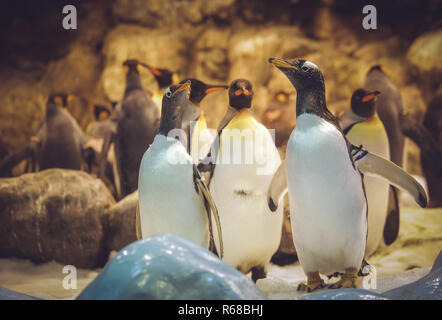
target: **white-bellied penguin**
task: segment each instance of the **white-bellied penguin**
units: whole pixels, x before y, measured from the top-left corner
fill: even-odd
[[[169,86],[173,84],[177,84],[179,80],[177,73],[176,73],[164,68],[156,68],[151,66],[147,64],[143,64],[153,75],[158,85],[157,89],[152,93],[152,99],[157,107],[161,115],[161,109],[163,96],[165,91]]]
[[[144,155],[141,163],[139,175],[139,205],[137,215],[137,229],[138,237],[146,238],[157,234],[168,233],[184,237],[205,248],[214,248],[210,214],[213,214],[220,245],[218,249],[219,257],[223,255],[221,226],[215,204],[195,165],[181,142],[175,138],[177,130],[181,129],[183,113],[187,107],[190,90],[190,80],[182,84],[174,85],[166,90],[162,103],[162,111],[160,128],[153,142]]]
[[[203,112],[200,107],[200,103],[207,95],[221,90],[225,90],[230,87],[227,85],[217,85],[207,84],[197,79],[190,78],[179,82],[184,84],[187,80],[191,82],[191,89],[188,107],[186,109],[183,116],[183,120],[182,129],[185,130],[187,136],[188,150],[195,164],[197,164],[206,157],[215,138],[216,134],[212,134],[211,130],[208,130],[206,120]]]
[[[140,77],[140,70],[145,65],[136,60],[126,60],[123,64],[126,74],[126,86],[123,99],[117,106],[111,119],[116,123],[116,133],[109,139],[105,141],[103,148],[103,152],[100,158],[100,177],[104,176],[105,165],[107,158],[107,153],[113,140],[115,144],[115,151],[117,171],[120,183],[121,196],[123,197],[135,191],[138,185],[138,173],[141,160],[144,153],[152,142],[159,124],[159,112],[154,103],[151,97],[143,88]]]
[[[364,88],[379,91],[382,93],[378,98],[376,104],[377,113],[385,128],[389,139],[391,161],[401,167],[407,167],[403,162],[404,158],[405,137],[408,137],[418,145],[421,151],[421,155],[436,165],[440,163],[441,152],[439,146],[425,127],[420,124],[409,115],[404,113],[400,92],[396,86],[391,81],[383,68],[379,65],[372,66],[366,76]],[[399,194],[395,188],[391,188],[387,219],[384,231],[384,239],[386,244],[392,243],[397,237],[399,231],[400,219]]]
[[[236,79],[229,86],[229,107],[218,128],[219,139],[215,141],[216,147],[211,149],[211,154],[201,163],[205,165],[208,159],[212,159],[210,190],[217,206],[223,228],[224,248],[224,257],[223,261],[245,274],[251,271],[254,282],[266,276],[268,264],[272,256],[279,247],[282,229],[283,211],[282,206],[275,215],[271,215],[267,205],[266,192],[273,175],[281,161],[272,136],[267,128],[257,121],[250,112],[253,95],[252,83],[245,79]]]
[[[385,129],[376,112],[376,101],[380,92],[361,88],[356,90],[351,97],[351,104],[350,108],[346,109],[342,117],[339,119],[342,130],[351,144],[358,146],[362,145],[364,149],[384,158],[390,160],[390,153],[388,137]],[[364,182],[368,205],[368,235],[366,249],[366,257],[374,253],[383,237],[388,207],[390,184],[384,180],[368,176],[364,178]]]
[[[337,272],[343,272],[340,280],[328,288],[357,287],[358,273],[364,257],[367,233],[367,203],[361,173],[383,175],[393,183],[411,191],[420,204],[426,204],[425,191],[415,180],[391,162],[353,146],[346,139],[335,116],[327,108],[325,98],[325,85],[323,76],[319,68],[312,62],[300,59],[288,59],[270,58],[270,62],[285,74],[297,91],[296,114],[296,126],[291,135],[287,146],[286,159],[276,173],[268,191],[268,206],[273,210],[279,207],[287,186],[289,194],[293,238],[299,260],[307,277],[307,282],[299,285],[298,290],[310,291],[326,286],[319,273],[328,275]],[[360,162],[360,167],[356,167],[354,157]]]

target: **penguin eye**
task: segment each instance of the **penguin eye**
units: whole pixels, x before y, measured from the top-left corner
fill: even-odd
[[[172,92],[171,92],[170,88],[168,88],[165,93],[165,95],[168,99],[169,98],[172,96]]]
[[[303,69],[301,70],[305,72],[309,70],[308,66],[304,65],[300,68]]]

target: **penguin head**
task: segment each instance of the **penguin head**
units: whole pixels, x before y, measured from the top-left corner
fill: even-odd
[[[129,59],[125,61],[124,60],[123,65],[126,75],[132,74],[134,73],[138,75],[141,73],[141,67],[143,64],[137,60],[135,59]]]
[[[254,94],[252,85],[249,80],[243,79],[236,79],[230,84],[229,89],[229,102],[230,106],[238,110],[246,108],[250,108],[252,100]]]
[[[160,89],[169,87],[170,86],[178,82],[178,79],[177,74],[167,69],[155,68],[149,65],[145,64],[142,65],[145,67],[152,73],[156,80]]]
[[[95,120],[98,121],[106,119],[111,115],[111,113],[109,109],[103,106],[97,105],[91,103],[89,106],[92,111],[93,111]]]
[[[199,104],[206,96],[208,94],[229,88],[229,86],[225,85],[210,85],[203,82],[197,79],[190,78],[188,79],[183,80],[179,83],[182,84],[186,82],[186,81],[190,81],[191,83],[191,87],[190,96],[189,100],[194,104],[198,106]]]
[[[270,58],[269,61],[271,64],[281,70],[287,77],[296,89],[297,90],[301,90],[309,88],[315,88],[319,86],[317,85],[324,87],[324,79],[322,74],[318,66],[311,62],[306,60],[300,59],[292,59]]]
[[[183,114],[188,104],[190,92],[191,85],[191,81],[187,81],[183,84],[179,84],[170,86],[165,92],[162,100],[161,119],[160,128],[159,132],[165,135],[167,135],[169,131],[175,128],[180,128]]]
[[[375,113],[375,105],[377,98],[377,96],[381,93],[378,91],[363,89],[357,89],[353,94],[351,100],[351,108],[353,112],[359,116],[367,118],[372,117]]]
[[[48,103],[51,103],[58,106],[59,107],[65,108],[68,107],[69,103],[74,99],[74,95],[62,93],[53,93],[55,94],[51,94],[48,99]]]

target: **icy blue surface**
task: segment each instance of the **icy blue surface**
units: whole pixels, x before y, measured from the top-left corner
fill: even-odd
[[[227,265],[207,250],[187,240],[177,236],[164,234],[138,241],[122,249],[105,267],[96,279],[79,295],[78,299],[266,299],[265,295],[258,289],[252,281],[238,271]]]
[[[438,256],[429,274],[414,282],[406,285],[383,293],[383,294],[390,299],[405,299],[420,300],[425,299],[438,300],[442,300],[442,290],[441,286],[442,282],[442,250]]]
[[[387,298],[379,294],[367,290],[359,289],[354,289],[346,288],[344,289],[330,289],[326,291],[302,296],[297,300],[387,300]]]

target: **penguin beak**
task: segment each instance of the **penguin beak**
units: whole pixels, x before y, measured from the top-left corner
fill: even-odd
[[[206,95],[211,93],[219,91],[224,89],[228,89],[229,87],[225,85],[214,85],[212,86],[211,86],[205,90],[205,93]]]
[[[291,64],[285,60],[278,58],[270,58],[269,61],[272,65],[278,68],[293,69],[297,71],[299,71],[299,69],[298,67]]]
[[[181,84],[181,85],[172,95],[178,94],[177,93],[185,90],[189,90],[190,91],[191,86],[191,82],[189,81],[184,82],[186,83]]]
[[[161,76],[162,74],[160,70],[159,72],[159,70],[148,65],[144,63],[139,63],[146,68],[153,74],[156,76]]]

